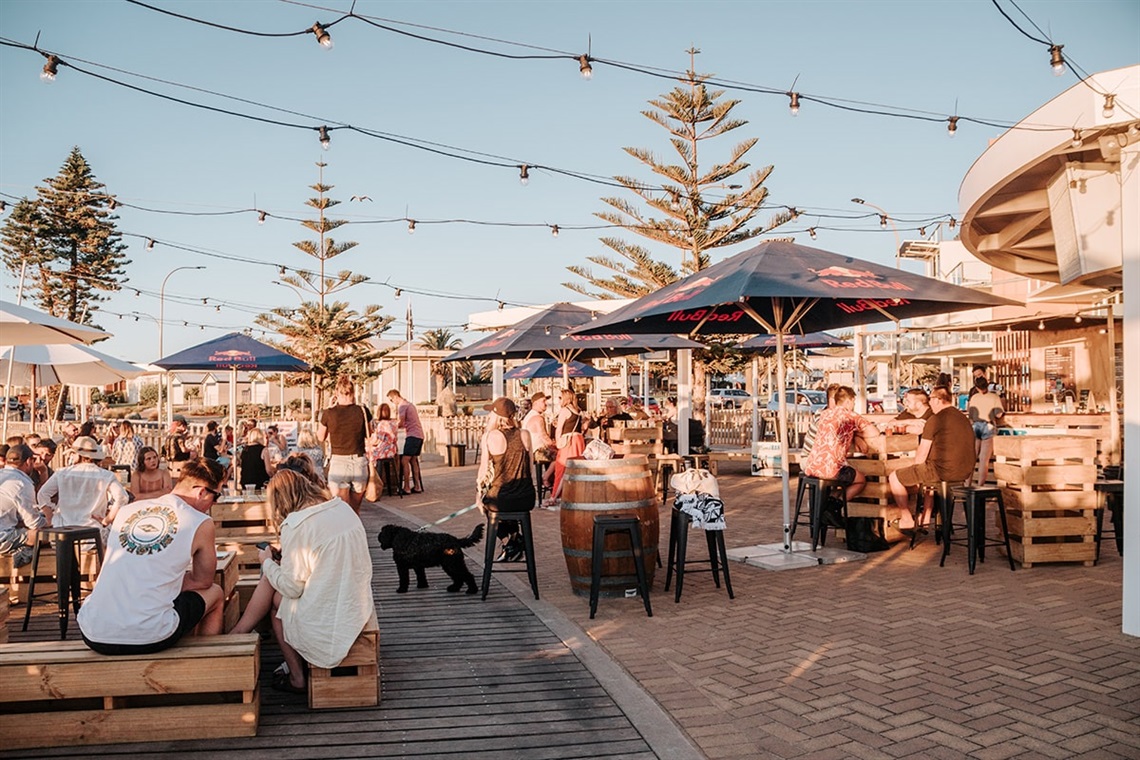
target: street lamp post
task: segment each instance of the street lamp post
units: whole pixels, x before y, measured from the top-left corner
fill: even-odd
[[[160,311],[158,321],[158,350],[160,359],[164,356],[163,341],[165,290],[168,281],[173,274],[182,270],[203,270],[205,266],[183,266],[175,268],[168,273],[163,280],[160,289]],[[166,420],[168,425],[172,418],[172,407],[170,395],[171,387],[169,370],[165,374],[166,408]],[[162,420],[160,415],[159,424],[160,430],[162,426]]]
[[[892,229],[896,244],[895,251],[896,269],[901,268],[901,240],[896,222],[886,210],[857,196],[850,200],[854,203],[867,206],[879,212],[884,228],[888,222]],[[900,324],[896,321],[894,334],[892,342],[893,346],[892,369],[895,385],[892,391],[897,397],[897,390],[901,387]],[[897,399],[888,405],[888,398],[893,399],[894,397],[883,394],[883,400],[885,408],[892,409],[897,408]]]

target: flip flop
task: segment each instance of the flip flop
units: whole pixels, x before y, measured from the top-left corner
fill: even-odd
[[[307,695],[307,685],[299,687],[293,685],[289,679],[288,674],[275,672],[271,684],[271,688],[277,691],[286,693]]]

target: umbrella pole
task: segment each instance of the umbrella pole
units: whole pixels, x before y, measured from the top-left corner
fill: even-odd
[[[236,392],[237,372],[236,366],[231,367],[229,390],[229,423],[231,427],[235,432],[235,439],[234,444],[235,454],[231,454],[231,476],[232,480],[231,489],[231,493],[236,493],[237,487],[237,464],[234,460],[236,455],[236,449],[239,442],[236,438],[238,428],[236,422],[236,400],[237,396]]]
[[[778,397],[778,423],[779,429],[783,533],[783,548],[785,552],[791,552],[791,524],[790,505],[788,447],[788,419],[786,395],[784,391],[786,373],[783,341],[784,337],[782,326],[778,326],[776,331],[777,339],[777,377],[776,381]]]
[[[760,397],[759,386],[759,360],[757,356],[753,356],[752,361],[752,394],[753,398],[751,414],[751,442],[754,443],[759,440],[759,401]],[[750,451],[754,449],[754,445],[751,445]]]
[[[5,395],[3,401],[4,406],[3,413],[3,432],[2,439],[6,441],[8,436],[8,424],[10,411],[8,407],[8,397],[13,395],[11,390],[15,347],[13,346],[9,348],[9,360],[5,388]]]

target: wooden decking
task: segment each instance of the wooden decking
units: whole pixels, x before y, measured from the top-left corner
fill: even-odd
[[[270,638],[263,647],[261,723],[257,738],[163,742],[161,725],[154,726],[155,743],[28,750],[22,753],[0,753],[2,757],[66,757],[126,754],[151,757],[306,758],[346,757],[409,758],[415,757],[512,758],[651,758],[672,756],[669,751],[651,747],[654,731],[633,725],[642,708],[623,709],[586,665],[579,653],[580,641],[571,646],[520,599],[495,578],[488,599],[444,592],[446,577],[436,569],[428,573],[432,588],[395,595],[396,577],[390,554],[375,546],[376,529],[391,518],[379,511],[366,510],[366,524],[373,553],[375,597],[380,625],[382,694],[379,708],[309,711],[304,697],[279,693],[270,688],[269,677],[281,658]],[[14,624],[11,640],[49,639],[58,634],[54,601],[36,604],[31,630],[22,634]],[[34,725],[28,731],[50,731],[50,725]],[[13,609],[13,619],[22,618],[22,606]],[[78,636],[73,621],[68,638]]]

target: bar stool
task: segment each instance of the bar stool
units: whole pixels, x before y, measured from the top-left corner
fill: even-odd
[[[936,544],[942,544],[942,516],[941,499],[947,498],[941,495],[942,483],[937,486],[920,486],[918,491],[916,505],[915,528],[908,547],[913,551],[922,532],[921,526],[925,512],[926,496],[927,492],[933,493],[934,499],[931,508],[931,526],[934,533]]]
[[[813,552],[819,546],[825,545],[827,526],[822,520],[828,498],[834,490],[838,490],[838,497],[841,504],[841,516],[845,524],[847,516],[846,487],[837,480],[809,476],[801,473],[798,482],[795,512],[790,539],[794,539],[796,527],[801,524],[808,525],[811,535]],[[801,521],[802,505],[805,489],[808,493],[808,522]]]
[[[692,519],[690,515],[674,507],[672,514],[664,590],[668,592],[673,572],[676,570],[677,578],[675,593],[675,603],[679,603],[686,566],[687,538]],[[709,563],[716,587],[720,588],[720,570],[723,569],[725,585],[729,599],[734,599],[730,578],[726,550],[722,530],[705,530],[709,554],[709,560],[692,560],[698,563]]]
[[[545,494],[548,490],[545,483],[544,478],[545,471],[547,467],[547,463],[534,460],[534,481],[536,492],[536,505],[541,505],[544,500]]]
[[[511,520],[518,521],[524,541],[526,570],[535,600],[539,597],[530,511],[518,512],[508,512],[488,511],[485,542],[485,552],[482,583],[482,599],[486,600],[489,590],[491,575],[496,564],[500,567],[502,572],[518,572],[503,568],[503,563],[494,562],[494,555],[497,544],[495,539],[500,522]]]
[[[606,536],[611,533],[627,534],[629,538],[630,548],[636,572],[639,593],[642,597],[648,618],[653,616],[649,597],[650,591],[643,563],[643,554],[640,533],[640,520],[637,516],[614,515],[596,515],[594,519],[592,540],[592,568],[590,598],[590,619],[594,619],[599,599]]]
[[[376,460],[381,466],[381,470],[380,474],[385,486],[385,491],[388,496],[395,495],[399,495],[402,499],[403,493],[400,482],[400,477],[397,458],[387,458]]]
[[[80,608],[80,593],[79,550],[81,541],[95,540],[97,568],[101,569],[103,552],[101,529],[97,527],[69,526],[53,528],[42,528],[37,531],[37,540],[33,552],[29,590],[22,630],[26,632],[30,619],[32,606],[36,596],[35,590],[41,552],[42,538],[55,541],[57,594],[59,614],[60,639],[65,640],[69,621],[68,604],[70,600],[77,615]]]
[[[1106,507],[1111,513],[1111,534],[1115,541],[1119,555],[1123,557],[1123,514],[1122,497],[1124,484],[1122,480],[1106,479],[1095,481],[1094,488],[1098,495],[1098,506],[1095,512],[1097,524],[1096,541],[1096,558],[1093,562],[1099,561],[1101,540],[1107,534],[1103,529],[1103,518]]]
[[[951,540],[967,545],[969,574],[973,576],[977,560],[985,561],[984,546],[1004,546],[1011,571],[1015,570],[1009,538],[1006,514],[1000,487],[974,487],[952,486],[945,481],[939,484],[936,500],[942,502],[943,538],[943,549],[940,566],[944,566],[945,557],[949,554]],[[986,539],[985,506],[988,500],[996,500],[1004,537],[1000,539]],[[962,502],[965,516],[966,539],[951,539],[953,507],[958,501]],[[950,494],[945,493],[950,486]]]

